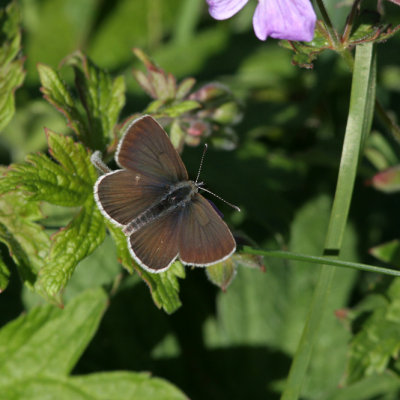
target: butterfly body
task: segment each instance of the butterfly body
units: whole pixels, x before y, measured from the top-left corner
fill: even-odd
[[[228,227],[211,205],[198,191],[202,184],[189,180],[186,168],[163,128],[151,116],[145,116],[133,122],[127,129],[118,146],[115,158],[121,169],[107,173],[99,177],[94,187],[94,195],[97,205],[104,216],[114,224],[121,227],[127,238],[129,251],[136,262],[146,270],[153,273],[165,271],[178,257],[182,263],[199,266],[212,265],[229,257],[236,250],[236,243]]]
[[[146,210],[133,219],[132,221],[123,228],[123,232],[128,236],[137,231],[149,223],[154,221],[175,210],[175,209],[187,206],[197,192],[198,194],[198,188],[195,182],[191,181],[183,181],[170,186],[166,194],[157,201]]]

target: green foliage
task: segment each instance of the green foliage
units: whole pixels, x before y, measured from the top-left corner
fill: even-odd
[[[23,253],[18,249],[19,242],[14,238],[8,238],[6,230],[3,235],[3,240],[15,254],[20,254],[18,261],[21,276],[29,276],[23,280],[35,286],[35,291],[57,303],[62,303],[61,295],[79,262],[88,256],[103,242],[105,235],[104,217],[99,212],[93,198],[93,187],[98,175],[91,163],[89,153],[81,143],[75,142],[69,137],[57,134],[46,128],[50,157],[41,153],[27,156],[25,162],[12,165],[0,182],[0,193],[8,193],[18,189],[29,202],[36,205],[41,201],[60,206],[81,208],[67,225],[47,239],[45,250],[42,242],[39,242],[42,264],[29,272],[31,252]],[[115,146],[116,123],[121,108],[125,100],[125,86],[122,77],[112,80],[108,74],[98,68],[79,52],[68,59],[68,63],[73,66],[76,78],[76,88],[81,102],[81,106],[75,102],[70,89],[62,82],[59,74],[44,64],[38,67],[46,99],[66,116],[68,123],[82,141],[93,148],[100,145],[103,149],[110,142]],[[171,314],[181,305],[178,295],[179,287],[177,278],[185,277],[182,265],[176,265],[168,271],[156,276],[143,271],[133,261],[127,249],[126,238],[120,230],[110,226],[110,231],[116,241],[118,249],[118,256],[126,269],[131,272],[135,269],[148,285],[156,305]],[[39,224],[32,224],[35,228],[41,230]]]
[[[105,236],[105,228],[103,219],[94,202],[90,197],[80,211],[66,227],[52,236],[52,245],[44,266],[40,271],[39,278],[36,284],[39,291],[51,297],[56,297],[67,284],[75,268],[79,262],[94,251],[102,242]]]
[[[23,82],[25,75],[23,68],[24,60],[19,54],[21,46],[20,17],[20,12],[16,1],[14,0],[4,9],[0,11],[0,102],[0,132],[7,125],[13,116],[15,111],[15,107],[14,92]]]
[[[102,289],[94,289],[83,293],[75,298],[62,310],[50,305],[39,306],[0,329],[0,389],[3,397],[9,400],[54,398],[61,399],[85,399],[89,397],[95,399],[123,399],[131,397],[154,399],[186,399],[183,393],[161,379],[151,378],[148,374],[121,372],[69,376],[72,370],[96,331],[107,306],[107,297]]]
[[[76,53],[65,61],[74,68],[76,88],[80,100],[80,104],[74,101],[70,89],[61,81],[59,74],[46,65],[38,64],[38,70],[44,95],[49,102],[65,115],[70,126],[82,142],[94,150],[98,149],[104,150],[107,141],[113,137],[113,130],[121,109],[125,102],[125,83],[122,75],[113,80],[106,72],[97,67],[81,53]]]
[[[359,332],[357,332],[351,342],[350,353],[347,367],[346,382],[352,383],[362,379],[363,377],[384,372],[391,358],[397,358],[400,347],[400,320],[399,316],[400,300],[400,281],[397,277],[393,282],[387,291],[385,296],[380,296],[369,303],[369,309],[363,310],[368,315]]]
[[[159,308],[163,308],[168,313],[172,313],[178,309],[181,305],[181,302],[179,298],[179,287],[178,278],[185,278],[185,271],[183,265],[177,261],[166,271],[158,274],[152,274],[144,270],[133,261],[128,249],[126,237],[120,229],[116,227],[111,223],[107,221],[107,226],[117,246],[117,255],[120,262],[129,272],[136,271],[141,278],[145,281],[149,288],[154,302]]]
[[[50,246],[50,241],[43,228],[35,222],[43,217],[37,202],[29,200],[24,192],[18,190],[4,194],[0,198],[0,241],[6,244],[18,269],[22,281],[31,287],[34,285],[39,270],[43,267],[45,258]],[[8,267],[4,266],[2,268],[3,283],[8,281],[4,279],[9,276]],[[5,183],[5,177],[0,182]]]
[[[325,3],[330,19],[319,21],[313,42],[259,42],[252,31],[250,4],[229,21],[213,21],[207,13],[205,0],[121,0],[117,2],[67,0],[23,0],[11,3],[1,14],[0,77],[1,164],[0,201],[0,398],[10,399],[76,398],[113,399],[183,399],[187,397],[171,383],[139,371],[150,371],[183,389],[191,399],[278,399],[286,385],[289,370],[298,348],[315,348],[301,360],[296,389],[302,385],[301,398],[312,400],[398,400],[400,391],[398,351],[398,281],[375,272],[397,274],[399,246],[397,239],[399,215],[397,190],[399,89],[398,19],[400,8],[392,2],[380,2],[381,21],[371,20],[365,10],[372,2],[323,2],[311,2],[315,6]],[[201,148],[190,149],[206,141],[210,145],[201,176],[209,189],[243,209],[237,214],[216,200],[237,239],[239,253],[223,263],[206,269],[184,267],[178,261],[163,274],[150,274],[136,265],[129,252],[125,235],[102,216],[93,202],[93,185],[98,175],[89,160],[93,150],[99,150],[111,169],[116,167],[112,157],[125,126],[143,112],[152,113],[164,124],[192,177],[196,176]],[[374,112],[374,80],[353,80],[360,93],[351,102],[353,128],[343,150],[343,137],[348,110],[351,71],[356,68],[351,50],[364,42],[377,44],[379,99]],[[326,258],[322,253],[339,171],[346,170],[344,181],[348,183],[331,218],[339,222]],[[253,239],[265,260],[241,252],[242,236]],[[375,74],[373,56],[354,75]],[[387,269],[371,266],[371,255],[391,265]],[[310,314],[315,318],[308,335],[300,335]],[[28,77],[17,93],[14,114],[14,93],[24,79],[23,63]],[[339,166],[340,154],[345,150],[345,166]],[[35,307],[46,301],[65,307],[59,309],[50,304]],[[366,138],[373,115],[373,133]],[[321,259],[328,263],[319,274]],[[363,269],[362,273],[336,266]],[[313,72],[295,66],[314,67]],[[344,225],[349,205],[349,224]]]
[[[44,154],[34,154],[27,156],[26,162],[12,165],[6,175],[6,179],[2,180],[0,186],[0,193],[6,193],[16,188],[27,192],[31,201],[46,201],[52,204],[71,207],[82,205],[85,201],[92,193],[92,186],[97,177],[96,172],[90,161],[88,153],[82,145],[74,143],[72,139],[47,130],[47,134],[49,150],[53,157],[58,163],[55,162],[49,157]]]
[[[397,268],[400,267],[400,242],[397,238],[391,241],[374,247],[370,249],[370,252],[373,256],[382,261],[392,265]]]
[[[73,142],[71,138],[56,134],[48,129],[47,133],[49,149],[54,161],[44,154],[29,155],[26,162],[12,165],[1,181],[0,192],[4,194],[1,199],[5,202],[4,217],[13,220],[14,226],[17,220],[14,215],[21,215],[21,222],[12,230],[13,224],[9,223],[4,224],[2,239],[13,253],[23,280],[31,284],[35,283],[39,291],[59,302],[59,296],[79,261],[92,252],[104,240],[105,230],[103,220],[93,200],[92,186],[97,177],[97,173],[91,163],[89,154],[81,144]],[[38,201],[44,201],[57,205],[73,207],[83,206],[81,210],[67,226],[49,239],[38,223],[32,222],[41,218],[38,212]]]

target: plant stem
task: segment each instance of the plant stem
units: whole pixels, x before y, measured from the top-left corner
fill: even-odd
[[[373,44],[369,43],[364,45],[357,46],[355,58],[349,111],[336,190],[326,237],[324,254],[339,254],[341,248],[352,196],[359,158],[365,138],[370,130],[372,119],[371,112],[375,99],[375,84],[376,66]],[[309,313],[298,348],[291,366],[285,389],[282,395],[281,400],[298,400],[307,372],[314,345],[318,338],[319,325],[326,308],[335,269],[323,262]]]
[[[293,260],[297,261],[313,263],[313,264],[328,265],[338,267],[347,268],[366,271],[370,272],[379,273],[391,276],[400,276],[400,271],[395,269],[379,267],[371,265],[334,259],[321,256],[313,256],[309,255],[278,250],[259,250],[255,249],[245,246],[243,251],[246,253],[260,255],[267,257],[282,258],[289,260]]]

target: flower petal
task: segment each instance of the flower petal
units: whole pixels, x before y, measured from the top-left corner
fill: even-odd
[[[282,39],[300,41],[310,41],[313,39],[316,20],[316,15],[309,0],[259,0],[253,19],[253,26],[257,37],[261,40],[266,40],[268,36],[277,39]]]
[[[207,0],[209,7],[209,13],[214,19],[221,20],[227,19],[231,17],[244,7],[248,0]]]

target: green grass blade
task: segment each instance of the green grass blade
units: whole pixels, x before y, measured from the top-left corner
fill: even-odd
[[[174,33],[174,39],[175,43],[179,45],[186,44],[190,43],[190,40],[193,35],[201,13],[201,9],[205,6],[205,2],[198,0],[187,0],[182,3],[181,9],[177,19],[177,22]]]
[[[350,105],[336,190],[325,243],[324,254],[339,255],[342,243],[351,201],[360,153],[366,136],[369,132],[372,120],[371,115],[375,98],[375,77],[376,71],[374,49],[373,44],[357,46],[356,51],[351,92]],[[320,321],[325,309],[335,268],[324,264],[321,269],[310,310],[294,360],[293,360],[285,388],[281,400],[295,400],[299,398],[310,360],[314,344],[317,338]]]

